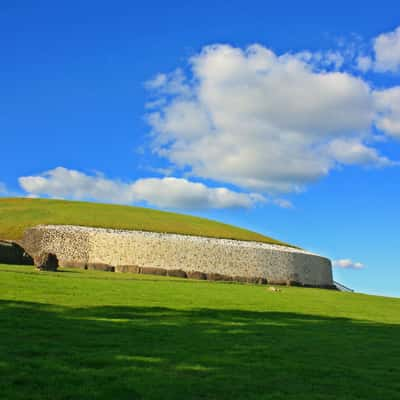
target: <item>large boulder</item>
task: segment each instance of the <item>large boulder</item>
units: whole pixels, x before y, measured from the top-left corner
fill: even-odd
[[[34,257],[34,262],[36,267],[41,271],[57,271],[59,265],[57,256],[56,255],[52,253],[43,252]]]
[[[20,265],[33,265],[34,263],[32,257],[17,243],[10,241],[6,241],[0,240],[0,263]]]
[[[115,272],[128,273],[133,273],[137,274],[140,273],[140,267],[136,265],[117,265],[115,268]]]
[[[225,279],[224,275],[217,273],[208,273],[206,279],[212,281],[224,281]]]
[[[90,270],[102,271],[109,272],[115,272],[115,267],[108,264],[102,263],[88,263],[87,265],[87,269]]]
[[[141,267],[140,269],[140,273],[142,274],[146,274],[157,275],[166,276],[167,274],[167,273],[166,269],[153,267]]]
[[[59,264],[63,267],[69,268],[73,268],[84,269],[84,270],[88,269],[88,266],[86,262],[77,261],[59,260]]]
[[[187,273],[184,271],[180,269],[170,269],[172,270],[167,270],[167,276],[174,277],[185,278],[187,277]]]
[[[208,275],[202,272],[196,271],[190,271],[188,272],[187,273],[187,277],[190,279],[202,280],[206,280]]]

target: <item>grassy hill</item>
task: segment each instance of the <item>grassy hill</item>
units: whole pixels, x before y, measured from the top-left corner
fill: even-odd
[[[39,273],[28,267],[2,265],[0,272],[0,397],[8,400],[125,399],[168,400],[185,399],[247,399],[303,400],[318,399],[398,399],[400,391],[400,299],[387,298],[315,289],[283,288],[281,292],[272,292],[261,286],[183,280],[145,275],[121,274],[63,269],[60,273]]]
[[[277,244],[286,244],[277,240],[251,231],[230,225],[193,216],[161,211],[139,207],[59,200],[17,198],[2,198],[0,202],[0,239],[16,240],[21,238],[24,230],[28,227],[40,224],[51,224],[74,225],[120,229],[149,231],[193,235],[270,243]]]

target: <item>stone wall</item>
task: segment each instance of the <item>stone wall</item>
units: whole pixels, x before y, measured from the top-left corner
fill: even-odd
[[[147,270],[174,271],[194,272],[250,280],[255,278],[275,284],[295,284],[322,287],[331,287],[333,283],[332,279],[331,262],[326,258],[301,250],[289,247],[262,243],[230,240],[136,231],[122,231],[72,226],[55,226],[50,225],[36,227],[26,230],[22,244],[31,255],[43,250],[55,253],[60,261],[60,265],[90,268],[96,265],[107,270],[126,271],[143,272]]]

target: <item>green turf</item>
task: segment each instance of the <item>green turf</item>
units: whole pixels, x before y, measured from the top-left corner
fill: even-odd
[[[137,230],[172,233],[241,240],[280,244],[284,243],[266,236],[230,225],[202,218],[138,207],[72,201],[39,199],[17,198],[2,198],[0,202],[0,239],[20,239],[25,228],[40,224],[51,224],[74,225],[120,229]]]
[[[281,292],[271,292],[264,286],[204,282],[140,275],[71,270],[54,273],[35,272],[32,267],[2,266],[0,272],[0,398],[10,400],[113,399],[219,399],[282,399],[287,400],[332,399],[400,399],[400,299],[396,299],[315,289],[283,288]]]

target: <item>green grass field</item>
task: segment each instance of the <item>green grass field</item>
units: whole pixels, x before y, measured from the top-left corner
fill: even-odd
[[[259,286],[185,280],[150,276],[61,269],[58,273],[37,272],[31,267],[1,265],[0,273],[0,398],[10,400],[131,399],[282,399],[287,400],[332,399],[400,399],[400,299],[378,297],[325,290],[283,287],[281,292],[271,292],[264,286]]]
[[[46,224],[77,225],[94,227],[174,233],[241,240],[280,244],[284,243],[266,236],[230,225],[193,216],[173,213],[138,207],[82,202],[57,200],[19,198],[2,198],[0,202],[0,239],[16,240],[21,238],[25,229],[38,224]]]

